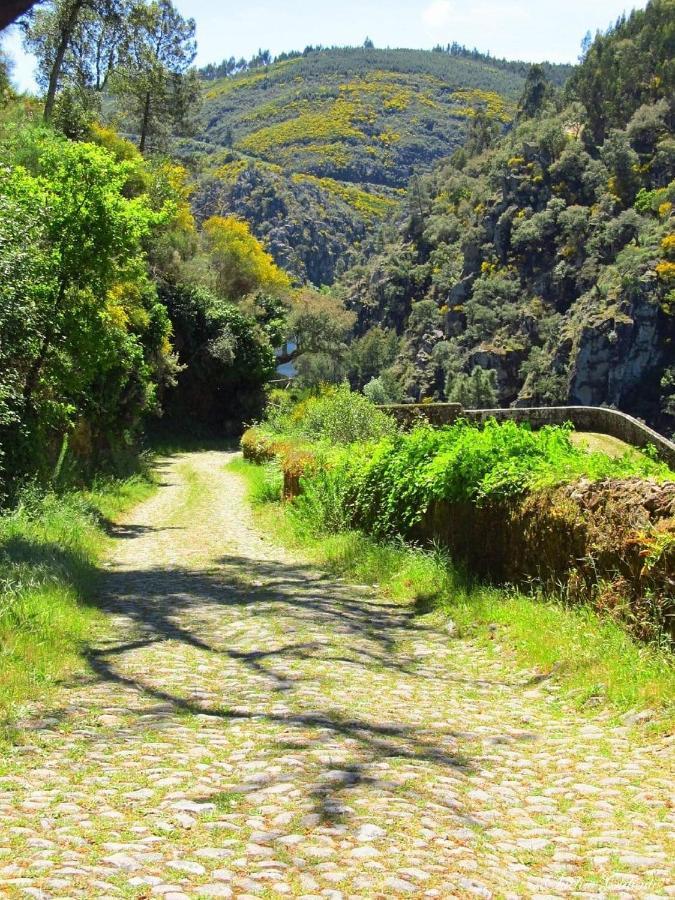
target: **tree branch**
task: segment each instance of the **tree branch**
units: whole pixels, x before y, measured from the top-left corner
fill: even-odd
[[[28,12],[39,0],[0,0],[0,31],[7,27],[18,18]]]

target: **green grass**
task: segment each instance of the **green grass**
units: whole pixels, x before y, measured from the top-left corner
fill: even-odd
[[[635,642],[618,624],[599,616],[586,606],[567,606],[553,599],[474,584],[456,569],[443,551],[377,541],[355,530],[325,534],[304,517],[310,507],[274,502],[279,496],[280,475],[274,465],[260,466],[236,458],[229,468],[247,480],[249,498],[264,529],[287,546],[302,552],[327,571],[366,584],[377,585],[382,594],[403,603],[413,604],[419,612],[453,620],[457,637],[474,639],[498,654],[506,647],[517,663],[552,678],[579,707],[600,703],[619,711],[654,709],[662,728],[665,720],[673,720],[675,697],[675,670],[669,651]]]
[[[135,475],[124,480],[102,479],[91,490],[47,495],[27,492],[15,509],[0,516],[0,735],[28,702],[43,698],[54,685],[82,667],[82,652],[93,632],[103,626],[103,617],[94,604],[99,575],[98,564],[108,544],[106,526],[125,510],[149,496],[155,487],[146,475]]]
[[[601,452],[612,458],[620,458],[626,454],[640,457],[640,451],[634,447],[617,438],[597,432],[574,432],[570,435],[570,439],[573,445],[589,452]]]

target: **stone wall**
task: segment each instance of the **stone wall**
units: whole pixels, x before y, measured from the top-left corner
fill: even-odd
[[[652,444],[664,462],[675,469],[675,444],[634,418],[619,411],[603,407],[568,406],[471,410],[464,410],[459,404],[436,403],[432,404],[407,404],[389,405],[381,407],[394,416],[401,424],[410,425],[419,420],[425,420],[435,425],[449,424],[461,418],[474,422],[481,423],[491,418],[501,421],[529,422],[535,429],[547,425],[561,425],[571,421],[576,430],[608,434],[640,449]]]
[[[584,479],[574,483],[542,489],[521,497],[479,505],[468,502],[435,501],[409,537],[448,548],[454,559],[461,561],[470,573],[497,583],[541,586],[545,591],[564,596],[570,602],[587,603],[621,621],[640,639],[654,640],[665,634],[675,641],[675,482],[658,483],[635,478],[594,482]]]

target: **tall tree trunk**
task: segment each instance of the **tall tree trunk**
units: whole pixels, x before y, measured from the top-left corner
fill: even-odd
[[[81,10],[85,4],[85,0],[74,0],[69,14],[61,25],[60,36],[53,64],[50,73],[44,111],[44,121],[49,122],[52,116],[60,77],[66,52]]]
[[[145,98],[139,145],[139,149],[141,153],[144,153],[145,149],[149,125],[151,104],[151,94],[147,90]]]

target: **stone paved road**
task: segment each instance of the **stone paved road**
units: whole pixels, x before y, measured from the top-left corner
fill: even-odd
[[[554,687],[514,668],[507,655],[492,655],[368,591],[323,577],[256,534],[238,478],[224,469],[229,454],[213,452],[176,456],[162,466],[164,486],[119,531],[104,600],[114,622],[108,637],[91,651],[91,673],[63,690],[51,707],[25,723],[28,740],[0,761],[0,895],[12,897],[263,898],[530,897],[675,897],[673,860],[672,739],[648,740],[638,726],[613,723],[605,712],[581,716],[557,700]]]

